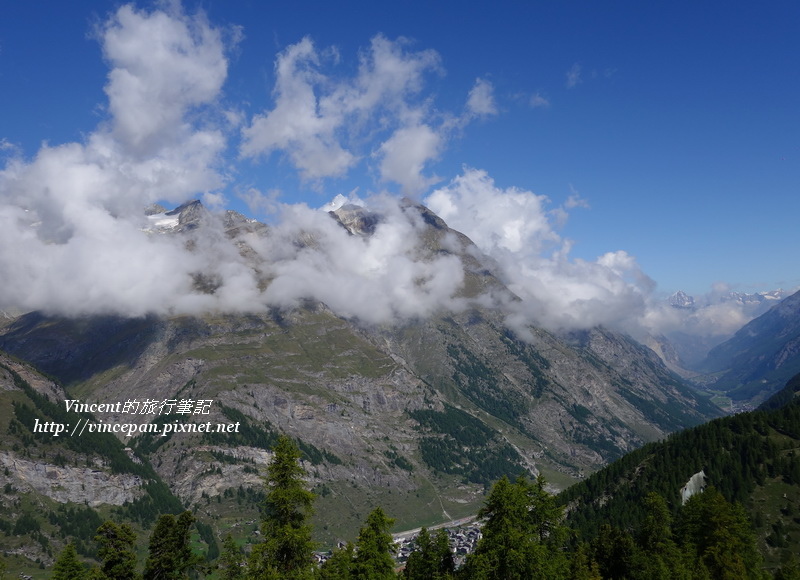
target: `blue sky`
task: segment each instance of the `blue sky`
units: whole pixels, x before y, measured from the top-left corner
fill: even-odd
[[[239,195],[248,188],[282,203],[304,202],[317,208],[338,194],[405,193],[422,200],[471,168],[485,171],[499,189],[516,188],[549,198],[548,209],[566,208],[569,218],[553,227],[561,240],[571,240],[570,259],[592,261],[605,253],[625,250],[663,294],[680,289],[700,295],[719,282],[747,291],[799,286],[796,234],[800,179],[800,3],[784,1],[762,3],[696,2],[505,2],[467,6],[461,2],[295,2],[291,6],[263,1],[185,3],[188,15],[202,8],[225,44],[226,76],[220,90],[194,109],[192,122],[205,126],[200,113],[219,120],[223,111],[238,116],[226,126],[215,168],[225,179],[202,193],[222,194],[224,205],[268,221],[271,216],[245,205]],[[0,24],[0,134],[6,154],[33,160],[41,144],[81,143],[111,116],[105,91],[110,67],[97,31],[120,4],[114,1],[18,2],[3,0]],[[289,147],[271,142],[254,155],[243,155],[244,132],[277,106],[275,59],[309,38],[318,61],[313,68],[324,80],[312,85],[320,99],[338,84],[356,79],[359,54],[366,54],[377,34],[409,56],[431,59],[420,67],[419,84],[402,105],[383,104],[369,111],[358,131],[348,126],[360,113],[350,114],[330,136],[350,157],[345,169],[305,178]],[[382,146],[412,112],[437,140],[434,152],[422,158],[418,179],[392,178]],[[485,109],[468,112],[467,97],[479,85],[486,89]],[[140,2],[137,9],[149,11],[154,5]]]

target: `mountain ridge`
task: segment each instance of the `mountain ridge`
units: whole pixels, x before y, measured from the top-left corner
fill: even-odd
[[[711,386],[717,390],[723,391],[734,399],[751,401],[756,404],[773,394],[791,377],[800,371],[800,292],[796,292],[744,326],[730,339],[711,350],[700,368],[707,373],[716,373],[718,377]]]
[[[55,377],[66,386],[69,398],[111,404],[135,399],[164,401],[185,399],[210,401],[208,416],[180,418],[190,423],[237,424],[238,431],[220,434],[175,432],[161,438],[140,434],[124,442],[155,469],[182,503],[215,528],[252,519],[270,446],[279,432],[296,439],[310,468],[309,485],[319,494],[319,511],[330,518],[316,527],[326,543],[350,537],[370,505],[383,505],[404,528],[419,527],[474,513],[488,484],[502,475],[542,472],[560,488],[630,450],[684,426],[700,423],[721,412],[668,370],[653,352],[613,329],[599,328],[562,335],[531,326],[509,328],[506,312],[476,298],[489,295],[511,304],[517,299],[493,272],[492,264],[469,240],[423,206],[407,201],[399,209],[416,230],[415,245],[408,252],[424,265],[436,260],[457,260],[464,277],[452,301],[459,309],[426,311],[385,323],[342,314],[311,296],[291,305],[247,312],[139,316],[106,315],[67,317],[34,312],[17,317],[0,329],[0,347]],[[221,231],[253,266],[268,289],[273,277],[255,248],[270,228],[226,213]],[[202,218],[203,207],[192,203],[177,215],[190,211],[182,225],[154,235],[172,235],[200,253],[204,236],[221,234]],[[378,235],[382,221],[361,209],[348,208],[329,218],[354,236]],[[173,417],[111,412],[101,417],[106,423],[165,424]],[[294,249],[315,253],[322,235],[306,229],[296,233]],[[213,294],[221,288],[215,278],[198,270],[194,281],[196,292]],[[434,272],[419,284],[433,284]]]

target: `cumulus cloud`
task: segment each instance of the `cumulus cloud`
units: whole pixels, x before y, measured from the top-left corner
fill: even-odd
[[[385,181],[392,181],[401,185],[404,194],[411,195],[423,190],[437,181],[438,177],[427,177],[422,174],[426,163],[436,158],[442,146],[442,136],[429,126],[422,124],[420,125],[400,128],[380,146],[379,154],[381,158],[380,169],[381,178]]]
[[[109,70],[105,88],[108,117],[80,143],[45,145],[29,160],[9,142],[0,140],[5,161],[0,173],[0,308],[38,309],[70,315],[113,312],[128,315],[259,311],[269,307],[294,307],[306,300],[321,301],[340,315],[380,324],[469,306],[462,294],[465,272],[457,253],[424,252],[428,226],[408,204],[391,197],[363,195],[356,188],[319,209],[282,203],[278,187],[233,183],[237,160],[224,159],[228,148],[256,163],[274,154],[285,157],[303,179],[316,182],[342,177],[362,163],[381,187],[394,183],[403,195],[420,197],[453,228],[464,232],[499,268],[503,281],[522,301],[502,301],[496,296],[479,296],[476,302],[506,309],[511,324],[584,329],[601,323],[639,330],[678,329],[721,333],[739,326],[749,314],[730,304],[699,309],[690,315],[661,305],[654,297],[654,284],[625,250],[611,251],[590,261],[570,257],[571,242],[558,233],[572,211],[589,205],[574,189],[561,206],[524,188],[498,187],[486,171],[468,168],[445,185],[430,191],[442,179],[434,173],[434,164],[470,121],[500,114],[492,83],[480,77],[464,96],[465,107],[459,115],[436,110],[426,85],[430,76],[442,74],[441,57],[433,50],[417,50],[409,40],[375,36],[358,56],[358,69],[352,74],[336,74],[341,55],[334,48],[319,48],[309,37],[287,47],[276,57],[273,105],[252,116],[222,106],[228,51],[237,36],[212,26],[202,14],[189,15],[175,2],[149,12],[124,4],[96,32]],[[179,235],[157,235],[141,210],[155,202],[178,204],[197,197],[213,210],[223,208],[231,197],[242,199],[253,212],[273,215],[272,227],[242,227],[234,240],[225,231],[224,214],[203,213],[201,229]],[[371,232],[349,231],[327,212],[353,213],[353,203],[365,208]],[[580,82],[581,66],[575,64],[568,75],[569,87]],[[536,95],[531,106],[547,106],[547,100]]]
[[[267,154],[277,150],[285,151],[305,179],[313,179],[343,175],[356,161],[355,156],[341,146],[335,133],[344,123],[344,111],[336,109],[319,102],[314,88],[326,79],[316,70],[319,64],[320,56],[308,37],[300,42],[287,48],[278,58],[276,65],[275,108],[267,113],[257,115],[243,133],[244,140],[241,150],[244,156]]]
[[[479,78],[469,93],[467,104],[467,111],[469,115],[478,116],[489,116],[496,115],[498,112],[494,96],[494,90],[492,84],[484,79]]]
[[[248,187],[236,194],[238,198],[244,201],[251,213],[257,215],[269,215],[277,213],[280,207],[279,199],[281,195],[281,191],[277,189],[271,189],[265,193],[254,187]]]
[[[3,238],[0,253],[0,271],[5,282],[2,302],[22,307],[78,313],[90,310],[141,314],[152,310],[154,305],[171,304],[188,289],[187,273],[201,266],[176,243],[148,236],[143,230],[142,208],[158,200],[180,202],[195,195],[212,194],[227,181],[217,168],[225,140],[221,131],[206,124],[200,127],[189,120],[190,113],[200,107],[212,108],[226,74],[226,61],[219,33],[201,15],[189,16],[175,6],[169,11],[140,11],[124,5],[99,29],[102,50],[111,68],[106,86],[109,117],[84,142],[42,147],[30,162],[18,155],[9,160],[0,173],[0,218]]]
[[[607,253],[593,262],[569,259],[571,242],[558,235],[555,216],[563,215],[564,208],[549,209],[547,197],[513,187],[500,189],[485,171],[468,168],[448,185],[433,192],[423,201],[452,227],[468,234],[481,250],[492,258],[501,266],[505,284],[524,301],[517,307],[516,320],[546,325],[551,328],[585,328],[600,324],[617,324],[633,319],[644,312],[646,298],[655,285],[639,268],[634,258],[623,251]]]
[[[227,66],[220,32],[209,24],[202,15],[187,17],[176,4],[171,13],[157,11],[150,13],[138,11],[131,5],[124,5],[102,28],[100,33],[104,55],[111,67],[105,91],[108,97],[115,140],[129,152],[144,157],[152,155],[177,142],[182,142],[193,129],[185,120],[188,108],[212,102],[218,94],[227,75]]]
[[[333,78],[324,72],[324,65],[335,65],[334,50],[319,51],[308,37],[280,53],[276,63],[276,85],[273,94],[275,107],[257,115],[243,131],[241,154],[245,157],[256,157],[278,151],[285,153],[305,180],[344,176],[363,156],[380,158],[380,174],[385,180],[399,183],[406,192],[424,187],[429,183],[420,173],[426,162],[436,156],[441,138],[440,131],[423,122],[427,115],[427,102],[415,100],[423,86],[426,73],[439,71],[439,56],[434,50],[411,51],[409,41],[401,38],[393,42],[380,34],[372,39],[369,49],[362,53],[357,74],[352,78]],[[374,151],[356,151],[365,136],[373,137],[377,132],[385,135]],[[421,148],[419,153],[408,150],[408,146]]]
[[[382,217],[371,236],[353,235],[324,212],[310,209],[303,205],[285,206],[283,219],[257,247],[269,261],[265,266],[270,282],[264,293],[264,300],[272,305],[294,308],[306,298],[321,301],[340,315],[355,318],[368,323],[380,323],[430,315],[437,310],[459,308],[459,301],[454,297],[462,286],[464,275],[461,261],[454,255],[432,256],[427,259],[419,259],[419,236],[426,226],[416,213],[403,209],[397,200],[384,198],[371,201],[370,207]]]

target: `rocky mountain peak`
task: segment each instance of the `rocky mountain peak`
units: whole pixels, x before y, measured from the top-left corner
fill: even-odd
[[[673,294],[669,298],[669,302],[672,307],[682,309],[693,309],[695,306],[695,302],[693,297],[688,295],[683,291],[679,290]]]
[[[201,223],[208,215],[207,211],[199,200],[193,200],[185,203],[170,211],[166,212],[166,216],[177,216],[178,220],[178,229],[183,230],[191,230],[199,227]]]
[[[352,235],[369,236],[373,234],[377,225],[380,223],[380,216],[377,214],[355,204],[346,204],[328,213]]]

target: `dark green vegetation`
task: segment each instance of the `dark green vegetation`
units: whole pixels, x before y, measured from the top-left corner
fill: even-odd
[[[35,432],[33,428],[37,421],[42,424],[50,422],[73,425],[88,418],[93,419],[90,415],[67,412],[63,405],[58,405],[37,392],[15,371],[1,362],[0,368],[10,374],[16,387],[23,392],[28,401],[12,401],[14,416],[9,422],[7,429],[9,434],[18,436],[26,447],[46,446],[54,442],[53,434],[39,431]],[[102,456],[107,462],[113,473],[130,473],[149,479],[157,479],[156,474],[140,462],[135,462],[127,455],[121,442],[110,434],[88,432],[79,437],[63,437],[66,447],[78,454]]]
[[[415,549],[409,556],[403,574],[405,578],[417,579],[443,580],[455,572],[455,561],[450,547],[449,536],[445,529],[440,529],[432,536],[424,526],[420,531],[415,542]]]
[[[288,437],[283,436],[278,439],[266,479],[266,496],[263,503],[261,530],[264,540],[255,546],[249,559],[249,572],[260,578],[288,579],[305,577],[309,571],[313,546],[311,535],[312,531],[308,519],[312,512],[314,496],[305,486],[302,478],[305,473],[299,462],[300,452]]]
[[[526,412],[527,406],[525,399],[518,393],[513,391],[509,392],[503,389],[496,379],[497,371],[486,364],[473,353],[462,346],[450,344],[447,348],[447,354],[454,367],[452,378],[455,384],[464,395],[482,409],[512,425],[518,425],[520,416]]]
[[[639,500],[642,516],[635,525],[622,528],[604,522],[589,541],[568,527],[563,505],[545,489],[545,478],[510,480],[503,476],[492,488],[477,516],[483,520],[482,537],[459,566],[453,558],[446,533],[442,529],[433,536],[423,528],[405,565],[398,570],[393,557],[395,546],[389,531],[394,521],[379,507],[369,512],[356,541],[334,551],[322,566],[315,564],[309,519],[315,497],[305,487],[299,448],[286,436],[278,438],[265,480],[265,492],[261,520],[261,535],[246,554],[229,535],[224,542],[222,557],[210,565],[192,548],[190,530],[196,519],[190,512],[160,516],[150,536],[142,580],[176,580],[210,574],[224,579],[373,580],[403,578],[410,580],[460,580],[483,579],[510,580],[583,580],[605,578],[656,580],[768,579],[751,524],[741,504],[728,502],[715,487],[695,494],[673,515],[664,497],[652,491]],[[138,580],[134,533],[128,525],[106,521],[96,531],[98,563],[90,568],[80,561],[71,543],[62,550],[52,575],[61,580],[106,579]],[[773,577],[783,579],[799,577],[800,569],[790,557]]]
[[[419,422],[420,429],[424,434],[419,443],[422,460],[433,469],[444,473],[462,476],[465,482],[488,484],[504,475],[516,475],[523,471],[518,454],[509,443],[479,420],[465,412],[448,405],[444,405],[444,411],[422,410],[408,412],[410,416]]]
[[[190,533],[195,520],[194,516],[188,510],[176,517],[170,513],[160,516],[150,538],[148,554],[144,569],[143,580],[177,580],[187,577],[188,573],[200,564],[205,559],[193,553],[190,543]]]
[[[208,444],[226,444],[232,446],[250,446],[262,449],[270,449],[278,442],[279,434],[268,421],[257,422],[237,409],[220,405],[223,416],[231,423],[237,423],[241,426],[237,432],[220,434],[216,433],[212,434],[207,433],[203,434],[202,441]],[[324,462],[337,465],[342,463],[341,459],[334,454],[325,449],[321,450],[314,445],[300,440],[296,440],[301,452],[301,457],[313,465],[319,465]]]
[[[800,375],[796,375],[762,410],[722,418],[672,435],[665,441],[644,446],[561,493],[558,500],[569,509],[568,523],[585,540],[596,541],[605,525],[626,531],[640,527],[647,517],[647,509],[640,499],[653,491],[666,500],[665,508],[673,519],[686,511],[692,501],[682,508],[679,492],[692,475],[702,470],[715,490],[715,503],[729,502],[742,506],[755,525],[754,536],[768,567],[774,569],[791,561],[800,543],[800,401],[796,393],[800,390]],[[735,514],[736,519],[744,517],[743,512]]]

